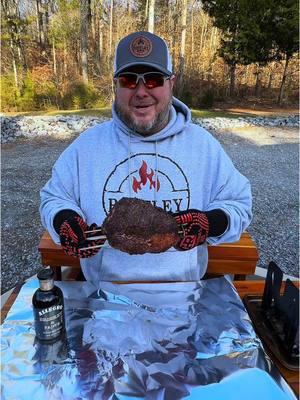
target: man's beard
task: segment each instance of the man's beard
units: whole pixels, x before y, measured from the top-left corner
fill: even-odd
[[[126,111],[121,107],[116,98],[115,105],[115,110],[119,118],[132,130],[145,136],[150,135],[156,133],[164,128],[167,124],[169,119],[169,115],[172,102],[171,98],[169,102],[164,109],[159,112],[152,120],[146,123],[142,123],[137,121]],[[164,126],[162,125],[165,120],[166,122]]]

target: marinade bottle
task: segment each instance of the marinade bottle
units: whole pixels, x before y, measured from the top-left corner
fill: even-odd
[[[39,287],[34,294],[32,301],[34,314],[36,335],[37,339],[44,341],[52,341],[59,338],[64,334],[65,330],[64,303],[63,294],[60,288],[54,285],[54,271],[50,268],[44,268],[38,272],[37,276],[39,280]]]

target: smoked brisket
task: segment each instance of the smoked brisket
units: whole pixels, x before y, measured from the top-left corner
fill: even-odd
[[[116,203],[102,225],[103,232],[106,234],[109,244],[113,247],[127,253],[132,254],[157,253],[163,252],[176,245],[180,238],[178,234],[178,227],[175,219],[161,208],[155,207],[149,202],[135,198],[127,198],[125,197]]]

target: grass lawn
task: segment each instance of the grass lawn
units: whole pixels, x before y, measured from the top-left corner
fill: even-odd
[[[111,116],[111,110],[108,106],[107,108],[92,109],[70,110],[59,110],[43,111],[39,111],[17,112],[12,112],[4,113],[5,116],[47,116],[68,115],[90,116],[100,117],[98,116],[104,116],[110,118]]]
[[[276,110],[276,112],[272,112],[272,110],[259,111],[259,110],[256,111],[248,109],[236,109],[220,110],[216,109],[206,110],[191,109],[192,113],[192,117],[197,118],[212,118],[216,117],[233,118],[243,117],[250,116],[254,117],[257,116],[273,116],[283,114],[295,113],[295,110],[291,110],[291,112],[280,112],[280,110]],[[4,116],[47,116],[68,115],[91,116],[98,117],[103,116],[111,119],[111,110],[110,106],[105,108],[93,109],[69,110],[61,110],[41,111],[13,112],[3,113]]]
[[[217,110],[201,110],[191,109],[193,118],[212,118],[217,117],[228,118],[232,118],[245,117],[250,115],[247,113],[238,113],[229,111]]]

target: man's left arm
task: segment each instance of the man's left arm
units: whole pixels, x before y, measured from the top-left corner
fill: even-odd
[[[249,225],[252,219],[252,197],[251,188],[249,180],[236,169],[231,160],[223,150],[222,150],[220,171],[222,171],[216,181],[217,183],[212,192],[210,202],[206,208],[206,212],[217,209],[221,210],[225,213],[228,220],[228,224],[227,228],[221,236],[209,236],[207,241],[211,244],[216,244],[224,242],[234,242],[239,240],[241,235]]]
[[[218,154],[215,160],[216,168],[215,183],[211,189],[210,200],[204,210],[191,209],[174,214],[181,233],[181,239],[176,248],[179,250],[188,250],[207,241],[209,244],[216,244],[224,242],[234,242],[240,239],[241,234],[250,224],[252,217],[252,201],[251,188],[248,179],[239,172],[234,166],[231,160],[220,146]]]

